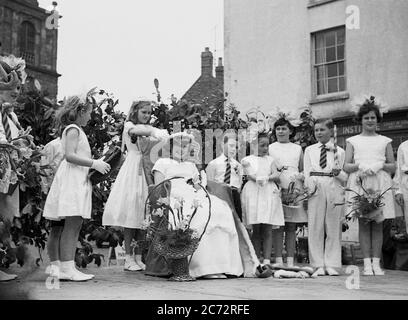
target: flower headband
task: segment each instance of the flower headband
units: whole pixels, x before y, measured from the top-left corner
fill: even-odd
[[[25,71],[26,65],[25,60],[21,58],[18,58],[13,55],[8,55],[10,56],[0,56],[0,81],[2,77],[7,79],[8,75],[1,64],[6,65],[12,70],[10,71],[15,71],[17,74],[22,84],[24,84],[27,77],[27,75]]]
[[[275,123],[275,122],[281,119],[283,119],[290,123],[293,127],[297,127],[303,122],[300,120],[293,116],[291,116],[290,112],[284,113],[286,112],[281,111],[279,107],[275,108],[275,114],[269,114],[267,118],[272,129]]]
[[[351,111],[357,115],[360,109],[363,105],[372,105],[378,107],[381,116],[389,111],[389,106],[384,102],[372,95],[363,95],[353,99],[351,103]]]

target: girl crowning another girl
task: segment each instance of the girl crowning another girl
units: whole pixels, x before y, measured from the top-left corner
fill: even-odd
[[[123,146],[122,151],[126,148],[127,152],[126,158],[119,172],[105,206],[103,217],[103,225],[119,227],[124,228],[125,256],[124,271],[137,271],[145,269],[145,265],[142,261],[142,255],[140,249],[136,247],[135,258],[132,254],[131,242],[136,235],[136,231],[141,232],[142,224],[144,220],[144,207],[148,194],[148,186],[154,182],[148,182],[143,169],[142,153],[143,145],[149,143],[149,137],[160,139],[166,139],[168,135],[167,131],[158,129],[153,127],[149,124],[152,112],[153,101],[144,100],[134,102],[129,111],[124,127],[122,139]]]

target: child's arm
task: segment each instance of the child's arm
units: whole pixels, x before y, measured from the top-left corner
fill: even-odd
[[[205,171],[207,176],[207,181],[215,181],[216,171],[215,165],[213,161],[211,161],[208,165]]]
[[[343,170],[347,173],[351,173],[355,172],[359,170],[359,164],[355,164],[354,162],[354,158],[353,153],[354,155],[354,149],[351,143],[347,142],[346,148],[344,165]]]
[[[128,133],[131,137],[133,135],[140,136],[151,136],[158,139],[166,138],[168,135],[167,131],[158,129],[150,125],[139,124],[135,124],[137,125],[133,125],[129,130]]]
[[[396,169],[395,160],[391,143],[388,143],[386,149],[386,161],[383,166],[383,170],[389,173],[389,174],[393,174],[394,173]]]
[[[97,160],[93,160],[88,158],[82,157],[77,155],[76,151],[78,146],[79,136],[79,132],[77,128],[69,128],[66,133],[67,137],[66,138],[66,144],[65,157],[67,162],[80,166],[93,168],[100,172],[104,174],[110,171],[110,165],[106,163],[101,159]]]
[[[160,183],[165,180],[165,176],[159,171],[155,170],[154,173],[154,181],[156,185]]]
[[[278,172],[277,167],[274,160],[271,166],[271,173],[268,177],[268,181],[278,183],[280,182],[280,172]]]
[[[403,151],[401,147],[401,145],[398,149],[397,156],[397,164],[396,173],[394,179],[395,189],[396,187],[395,195],[395,199],[398,204],[402,207],[404,205],[404,201],[401,186],[401,182],[403,171],[402,173],[402,168],[405,162],[406,161],[408,161],[408,159],[406,160],[405,161]]]
[[[310,150],[308,146],[307,147],[304,154],[303,163],[303,170],[305,178],[306,181],[309,178],[311,170]]]
[[[338,148],[338,153],[340,169],[334,169],[333,172],[335,174],[335,178],[339,180],[342,183],[347,182],[348,176],[348,175],[345,171],[340,168],[342,168],[344,167],[345,159],[345,152],[341,149]]]
[[[300,153],[298,168],[299,172],[303,172],[304,162],[304,154],[302,149],[301,151],[301,155]]]

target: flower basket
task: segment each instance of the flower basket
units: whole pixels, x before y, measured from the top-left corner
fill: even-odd
[[[192,255],[198,247],[200,239],[196,238],[192,239],[190,244],[182,247],[177,247],[169,245],[165,241],[161,241],[157,235],[153,241],[153,247],[156,252],[167,259],[180,259],[185,258]]]

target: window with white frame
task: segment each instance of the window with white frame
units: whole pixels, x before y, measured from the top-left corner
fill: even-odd
[[[313,48],[313,80],[314,96],[318,96],[346,91],[346,71],[345,48],[345,26],[337,28],[318,32],[312,34]]]

